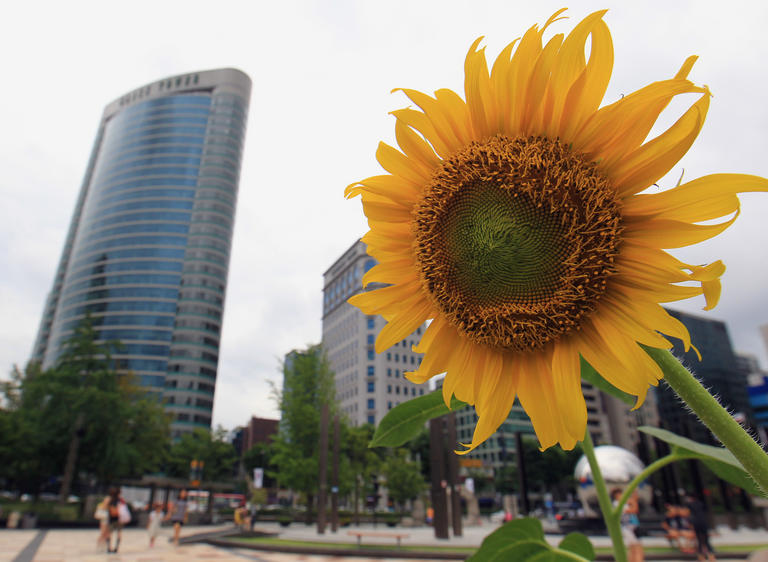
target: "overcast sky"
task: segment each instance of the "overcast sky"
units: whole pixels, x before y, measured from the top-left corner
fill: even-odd
[[[216,2],[15,2],[5,8],[0,33],[4,83],[0,115],[0,194],[0,376],[28,359],[103,108],[108,102],[139,86],[170,75],[221,67],[237,67],[252,77],[253,87],[234,234],[213,422],[229,428],[245,423],[250,416],[277,416],[267,381],[279,381],[278,361],[287,351],[321,339],[322,272],[367,229],[358,199],[345,201],[342,189],[351,182],[381,172],[373,154],[380,139],[393,143],[394,120],[387,112],[409,104],[393,87],[408,87],[430,92],[445,86],[463,93],[463,59],[472,40],[484,34],[489,58],[535,23],[543,23],[563,3],[507,1],[342,1]],[[684,167],[687,180],[716,171],[768,175],[768,110],[766,104],[768,45],[764,32],[768,19],[768,6],[763,2],[665,2],[571,2],[570,19],[554,25],[553,32],[568,32],[579,19],[602,7],[612,8],[605,18],[614,36],[615,66],[605,104],[656,80],[672,77],[688,54],[701,55],[690,79],[710,86],[714,96],[704,130],[687,156],[660,185],[672,186]],[[768,194],[742,196],[742,216],[722,237],[675,255],[693,264],[722,258],[728,266],[720,305],[706,316],[727,321],[735,349],[755,354],[767,366],[758,327],[768,322],[768,228]],[[669,125],[693,97],[672,105],[662,120]],[[675,306],[689,312],[702,311],[702,298]]]

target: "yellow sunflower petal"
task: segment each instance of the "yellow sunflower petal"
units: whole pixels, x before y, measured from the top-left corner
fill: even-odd
[[[418,279],[414,265],[413,259],[399,259],[401,260],[381,261],[362,276],[362,285],[365,289],[371,282],[388,283],[392,283],[407,279],[416,281]]]
[[[710,96],[707,92],[670,128],[626,157],[616,166],[611,169],[610,173],[614,179],[619,195],[623,197],[643,190],[657,181],[667,173],[685,154],[691,146],[701,130],[709,107]]]
[[[552,363],[551,367],[559,412],[562,417],[565,429],[573,439],[580,441],[584,438],[587,420],[587,414],[586,405],[581,386],[581,370],[579,353],[572,341],[560,341],[554,348],[552,354]]]
[[[413,183],[402,178],[390,175],[380,175],[367,178],[349,185],[345,190],[345,197],[350,198],[367,192],[376,195],[380,195],[409,208],[417,201],[419,192]]]
[[[682,300],[698,296],[702,294],[702,287],[690,286],[672,285],[663,282],[657,283],[651,283],[645,280],[635,278],[617,277],[612,280],[612,290],[630,297],[638,297],[647,300],[652,300],[659,303],[665,303]]]
[[[379,314],[386,309],[394,305],[398,305],[411,296],[422,293],[419,281],[414,282],[406,283],[357,294],[349,298],[347,302],[352,305],[360,309],[364,314],[369,315]]]
[[[486,374],[488,378],[476,406],[478,421],[473,434],[471,442],[466,450],[455,451],[459,454],[465,454],[471,451],[491,436],[506,419],[514,403],[520,376],[513,361],[508,361],[502,353],[488,354]]]
[[[681,340],[687,352],[691,346],[690,336],[686,327],[676,318],[668,314],[666,310],[655,302],[641,300],[637,297],[631,298],[619,292],[612,292],[610,297],[612,304],[631,318],[636,318],[647,326],[667,335]]]
[[[597,20],[591,32],[591,50],[589,62],[579,77],[570,88],[561,113],[559,128],[556,129],[558,136],[566,140],[572,138],[575,133],[598,108],[604,96],[611,76],[614,57],[612,40],[608,26],[601,20]]]
[[[445,158],[451,155],[453,151],[446,145],[429,119],[423,112],[407,108],[391,112],[398,120],[420,132],[426,140],[440,157]]]
[[[546,93],[549,83],[552,67],[556,63],[558,50],[560,49],[564,36],[563,34],[557,34],[551,38],[541,52],[531,72],[524,103],[524,109],[520,125],[521,132],[526,135],[532,134],[536,131],[542,130],[544,122],[551,117],[553,100],[547,100]]]
[[[417,294],[403,302],[396,314],[384,327],[380,332],[376,340],[375,347],[377,353],[381,353],[402,340],[414,331],[428,319],[432,316],[432,304],[421,294]]]
[[[541,353],[531,353],[521,357],[521,370],[518,387],[518,395],[521,404],[530,418],[541,448],[545,449],[559,442],[564,449],[572,449],[577,440],[565,430],[555,396],[562,391],[555,388],[551,368]]]
[[[667,249],[678,248],[698,243],[717,236],[734,223],[738,215],[727,221],[712,225],[699,225],[664,219],[652,219],[637,224],[633,223],[628,223],[623,235],[628,240],[636,244],[658,247]]]
[[[593,315],[592,320],[597,326],[602,326],[603,330],[617,329],[637,342],[645,345],[662,349],[669,349],[673,347],[671,343],[663,337],[656,331],[643,325],[638,318],[627,314],[621,310],[619,306],[614,300],[609,297],[603,297],[600,309]]]
[[[611,168],[624,157],[640,146],[647,136],[664,108],[675,96],[686,93],[706,93],[705,89],[697,87],[687,80],[671,79],[654,83],[626,96],[620,100],[598,110],[573,137],[573,145],[575,149],[600,162],[602,168],[610,172]]]
[[[728,215],[738,210],[738,200],[734,201],[733,196],[738,193],[768,191],[768,180],[757,176],[742,174],[713,174],[699,178],[662,192],[653,194],[640,194],[627,199],[624,204],[624,213],[628,215],[645,215],[657,218],[665,218],[687,222],[700,222]]]
[[[509,121],[507,127],[510,135],[514,136],[522,131],[527,111],[528,87],[531,73],[542,50],[542,31],[538,30],[537,26],[533,26],[525,33],[513,55],[508,71],[508,80],[506,84],[508,91],[507,95],[499,99],[508,99],[509,105]]]
[[[383,168],[392,174],[403,178],[415,184],[420,185],[429,180],[430,170],[425,169],[420,163],[411,159],[396,149],[380,141],[376,154],[376,158]]]
[[[464,338],[460,338],[457,334],[456,343],[450,350],[446,349],[445,355],[447,359],[447,373],[443,383],[442,393],[446,406],[450,407],[451,397],[455,394],[456,388],[462,380],[466,378],[465,372],[471,365],[471,349],[473,344]],[[470,403],[474,403],[474,398]]]
[[[443,144],[451,153],[464,145],[464,134],[457,136],[446,108],[435,99],[419,91],[410,89],[399,89],[422,110],[434,129],[437,136]]]
[[[471,119],[475,138],[481,139],[489,136],[492,127],[497,121],[493,91],[491,85],[484,48],[478,50],[478,46],[483,37],[479,37],[471,46],[465,61],[465,96]]]
[[[592,33],[607,10],[601,10],[591,14],[581,21],[568,35],[564,40],[557,56],[557,60],[553,70],[547,94],[551,99],[552,113],[544,123],[544,130],[550,138],[559,136],[561,120],[566,113],[566,101],[573,87],[580,77],[587,78],[585,72],[586,68],[585,51],[587,39]],[[574,115],[572,111],[581,109],[576,99],[572,99],[572,105],[569,119],[583,117],[585,115]],[[584,107],[585,111],[590,114],[596,109],[602,98],[602,93],[593,108]],[[580,97],[578,92],[583,90],[583,86],[574,91],[574,98]],[[610,67],[607,75],[610,77]]]
[[[391,199],[372,194],[364,190],[361,194],[363,209],[366,216],[370,221],[382,222],[409,223],[411,219],[410,210],[403,206],[392,201]]]
[[[439,162],[437,157],[431,147],[412,129],[401,120],[397,120],[395,124],[395,129],[397,142],[402,151],[413,161],[417,162],[430,173],[438,166]]]

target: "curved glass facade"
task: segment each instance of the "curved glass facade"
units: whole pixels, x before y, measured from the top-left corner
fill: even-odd
[[[168,78],[130,92],[106,107],[33,353],[47,367],[55,362],[65,341],[85,315],[90,315],[100,340],[122,342],[113,354],[118,371],[135,375],[136,381],[150,388],[173,415],[173,436],[196,427],[210,427],[233,222],[251,81],[240,71],[225,69]]]

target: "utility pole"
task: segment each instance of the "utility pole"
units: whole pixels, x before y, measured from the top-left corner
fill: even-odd
[[[457,455],[454,453],[449,453],[448,470],[448,479],[451,491],[451,515],[453,531],[454,536],[462,536],[462,516],[460,486],[458,479],[459,464]],[[447,436],[449,446],[453,448],[457,442],[456,417],[455,413],[451,413],[446,416]]]
[[[430,451],[431,473],[431,495],[434,512],[434,518],[433,522],[435,537],[439,539],[449,539],[446,494],[447,483],[445,471],[445,457],[443,431],[443,418],[430,419]]]
[[[530,505],[527,492],[527,476],[524,455],[522,432],[516,432],[515,434],[518,466],[518,472],[520,489],[521,509],[523,515],[527,515],[530,511]]]

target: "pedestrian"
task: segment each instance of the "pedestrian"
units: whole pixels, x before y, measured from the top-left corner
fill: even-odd
[[[125,504],[120,495],[120,487],[111,487],[108,492],[107,501],[108,522],[107,549],[107,553],[117,553],[121,539],[122,528],[124,521],[124,514],[121,519],[121,504]],[[110,548],[113,533],[117,534],[114,548]]]
[[[106,496],[97,506],[93,517],[99,521],[99,535],[97,539],[97,544],[96,547],[98,552],[109,539],[109,521],[108,504],[111,496]]]
[[[623,540],[629,551],[629,562],[644,562],[644,552],[641,543],[637,537],[636,532],[639,522],[638,514],[639,512],[638,495],[635,491],[624,505],[620,521],[620,526]],[[616,507],[623,492],[619,487],[612,491],[611,495],[614,507]]]
[[[168,513],[165,519],[170,519],[173,525],[174,532],[173,541],[174,545],[178,547],[179,545],[180,534],[182,525],[187,522],[187,514],[188,506],[186,489],[182,489],[179,493],[177,501],[169,507]]]
[[[164,517],[163,508],[161,503],[158,502],[154,504],[153,509],[149,514],[147,527],[149,538],[149,546],[153,547],[157,536],[159,533],[162,521]]]
[[[709,528],[706,508],[704,503],[697,498],[690,496],[686,498],[687,507],[690,512],[689,519],[695,535],[697,559],[701,561],[707,560],[712,561],[716,560],[714,555],[714,551],[709,541]]]

